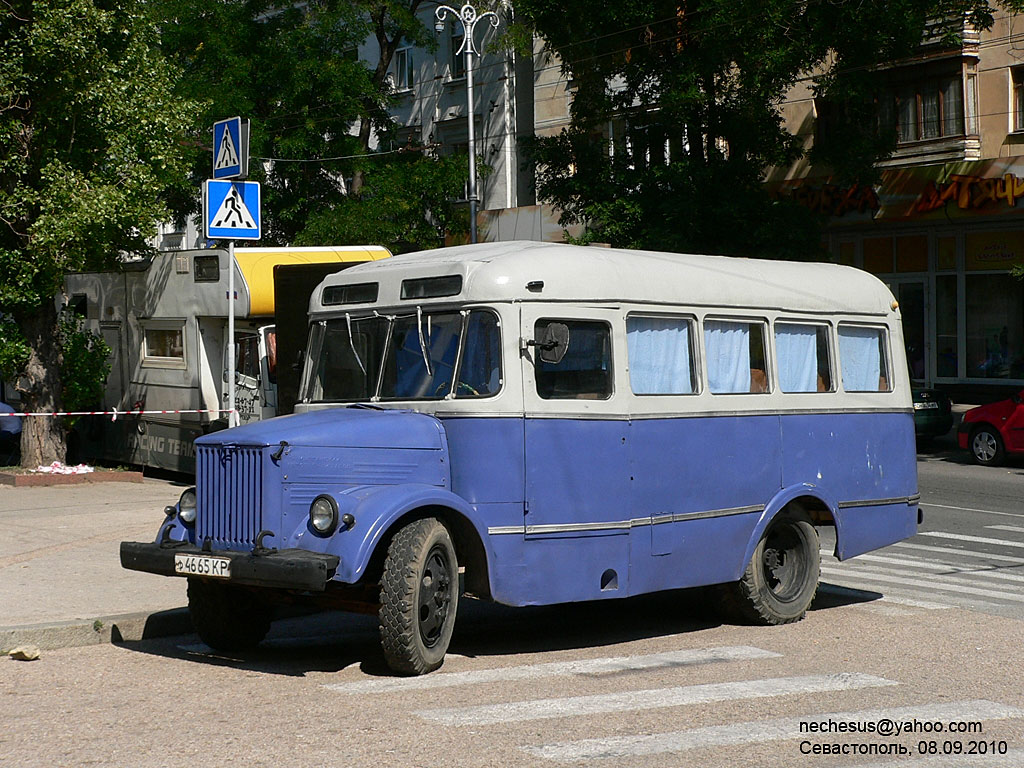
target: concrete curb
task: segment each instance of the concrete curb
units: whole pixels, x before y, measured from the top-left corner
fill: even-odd
[[[187,607],[150,613],[144,612],[102,617],[91,620],[86,619],[12,627],[0,627],[0,655],[20,645],[33,645],[42,650],[50,650],[99,644],[128,642],[194,633]]]

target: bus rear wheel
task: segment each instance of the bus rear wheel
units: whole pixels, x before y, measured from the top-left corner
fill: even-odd
[[[382,647],[387,665],[399,674],[420,675],[436,669],[442,665],[453,631],[459,594],[459,578],[455,548],[447,528],[435,518],[427,518],[410,523],[399,530],[389,545],[381,584],[379,622]]]
[[[787,509],[778,514],[769,524],[739,581],[725,586],[725,608],[738,618],[746,622],[765,625],[776,625],[796,622],[803,618],[816,593],[820,572],[819,536],[806,513],[798,509]]]

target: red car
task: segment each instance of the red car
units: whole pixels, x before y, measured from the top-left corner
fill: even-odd
[[[966,412],[958,429],[958,443],[960,447],[968,450],[976,463],[988,466],[996,466],[1003,462],[1007,454],[1024,454],[1024,391],[1013,395],[1009,399],[977,407]]]

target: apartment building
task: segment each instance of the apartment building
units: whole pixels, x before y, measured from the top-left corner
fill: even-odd
[[[896,152],[882,164],[881,182],[872,188],[838,185],[826,169],[816,168],[803,161],[790,168],[776,170],[768,180],[773,189],[828,217],[827,246],[833,260],[870,270],[890,285],[900,303],[912,377],[970,399],[995,398],[1024,387],[1024,283],[1011,275],[1011,268],[1024,262],[1024,17],[1000,11],[991,30],[979,33],[965,26],[962,46],[951,48],[927,37],[918,57],[879,69],[881,119],[896,127],[899,137]],[[787,124],[809,144],[827,139],[827,107],[815,101],[808,82],[792,90],[783,108]]]

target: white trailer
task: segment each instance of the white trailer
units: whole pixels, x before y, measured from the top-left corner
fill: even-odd
[[[166,251],[144,261],[126,263],[120,271],[69,274],[64,285],[70,307],[85,319],[87,327],[101,335],[110,348],[110,370],[100,408],[106,411],[170,411],[142,415],[81,417],[72,432],[71,447],[83,458],[194,472],[193,439],[228,425],[228,384],[231,370],[235,371],[236,408],[241,424],[273,416],[278,413],[277,340],[274,324],[275,302],[307,309],[310,288],[300,292],[289,282],[291,293],[275,298],[275,268],[293,265],[335,265],[339,270],[351,265],[390,257],[390,251],[380,246],[295,248],[235,247],[235,339],[233,356],[228,350],[228,253],[226,249]],[[297,351],[283,350],[286,360],[294,360]]]

